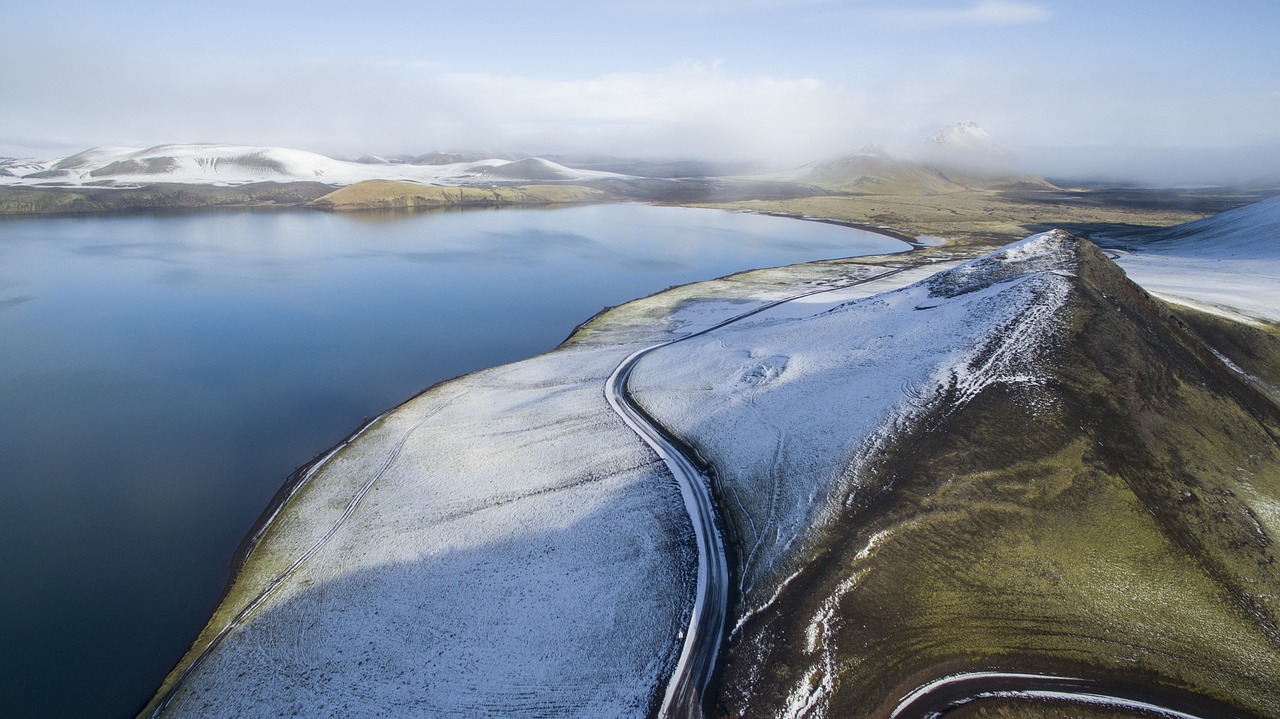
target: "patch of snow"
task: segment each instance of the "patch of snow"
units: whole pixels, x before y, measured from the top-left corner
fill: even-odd
[[[1261,258],[1225,260],[1180,256],[1139,250],[1118,252],[1116,261],[1131,279],[1153,294],[1174,302],[1237,320],[1280,322],[1280,259]]]
[[[840,602],[857,585],[867,570],[855,568],[851,575],[842,581],[831,595],[824,602],[806,629],[805,653],[815,657],[815,663],[789,694],[786,707],[781,716],[799,718],[809,716],[823,716],[827,697],[834,691],[837,674],[836,648],[824,639],[835,630],[838,621],[837,612]],[[892,534],[892,530],[882,530],[871,537],[866,545],[854,558],[855,567],[873,554],[878,547]]]

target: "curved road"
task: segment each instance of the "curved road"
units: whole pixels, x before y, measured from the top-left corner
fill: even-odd
[[[981,700],[1000,698],[1047,700],[1076,704],[1099,705],[1166,719],[1200,719],[1210,717],[1221,718],[1238,716],[1227,707],[1217,706],[1209,700],[1193,696],[1173,696],[1166,693],[1132,687],[1125,687],[1092,680],[1050,675],[992,672],[973,672],[947,676],[923,685],[904,697],[890,715],[888,719],[935,719],[963,706]]]
[[[693,525],[698,550],[698,575],[694,607],[676,668],[667,686],[659,716],[698,719],[702,716],[703,695],[714,671],[727,620],[729,584],[727,561],[723,537],[718,527],[710,482],[695,461],[684,452],[676,438],[659,425],[634,403],[627,389],[627,383],[634,368],[643,357],[661,348],[703,335],[796,299],[856,286],[903,272],[907,268],[896,268],[860,280],[806,292],[768,303],[699,331],[636,351],[623,360],[610,375],[605,386],[605,396],[611,407],[662,459],[676,478]]]

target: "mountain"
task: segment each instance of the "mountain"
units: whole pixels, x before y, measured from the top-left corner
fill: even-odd
[[[285,148],[216,144],[170,144],[144,149],[117,147],[97,147],[60,160],[22,163],[12,162],[0,164],[0,185],[133,187],[155,183],[178,183],[216,185],[238,185],[262,182],[321,182],[332,185],[346,185],[368,180],[392,180],[454,185],[479,182],[532,180],[547,181],[585,180],[621,177],[612,173],[572,169],[533,157],[516,161],[494,158],[443,164],[412,164],[368,156],[356,161],[343,161],[310,152]]]
[[[582,173],[542,158],[527,158],[483,168],[479,172],[481,176],[508,180],[557,181],[581,179]]]
[[[880,146],[872,146],[849,155],[812,165],[791,176],[795,181],[814,184],[843,192],[877,195],[932,195],[973,190],[1023,189],[1028,188],[1053,189],[1055,185],[1040,177],[978,165],[946,164],[938,160],[954,161],[958,156],[947,153],[935,153],[929,161],[907,159],[894,156]]]
[[[868,146],[854,153],[811,166],[806,172],[798,176],[797,180],[851,192],[890,195],[927,195],[963,191],[965,186],[950,179],[938,169],[893,157],[881,146]]]
[[[958,151],[1005,156],[1011,154],[995,143],[987,132],[973,121],[967,121],[948,126],[930,136],[925,139],[925,144],[932,147]]]
[[[792,176],[796,181],[807,182],[846,192],[879,195],[931,195],[970,190],[1039,188],[1052,189],[1053,185],[1042,178],[1019,171],[1014,165],[1012,155],[996,144],[984,130],[974,123],[966,122],[950,126],[926,138],[919,148],[911,148],[899,155],[878,144],[868,145],[851,154],[813,165]]]

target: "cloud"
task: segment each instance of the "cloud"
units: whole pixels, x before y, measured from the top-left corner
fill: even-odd
[[[967,7],[905,8],[900,7],[876,11],[871,14],[895,26],[914,28],[932,28],[962,26],[1000,26],[1021,25],[1045,22],[1052,17],[1051,11],[1041,4],[1022,0],[979,0]]]
[[[223,142],[289,146],[343,156],[447,150],[494,150],[552,153],[595,152],[642,157],[809,159],[847,143],[848,98],[820,79],[730,73],[717,62],[687,62],[652,71],[605,74],[568,79],[528,75],[447,72],[429,63],[372,60],[220,58],[171,68],[124,56],[106,56],[93,63],[42,64],[26,76],[0,76],[0,95],[10,98],[12,108],[24,108],[6,115],[2,133],[14,149],[0,154],[53,154],[60,147],[103,145],[146,146],[168,142]]]
[[[503,118],[502,129],[512,142],[559,151],[583,150],[651,156],[752,157],[810,156],[833,143],[833,118],[842,115],[846,98],[826,83],[812,78],[780,78],[767,75],[733,75],[717,63],[690,62],[653,72],[619,73],[578,80],[559,80],[501,75],[443,75],[440,80],[460,93],[465,91],[486,117]]]
[[[343,57],[193,57],[181,63],[159,63],[123,52],[65,53],[20,65],[22,53],[0,46],[0,62],[23,67],[24,72],[0,73],[0,155],[62,157],[95,145],[147,146],[171,142],[222,142],[293,147],[344,157],[459,150],[608,155],[671,159],[762,160],[781,165],[824,159],[876,142],[908,149],[946,124],[974,119],[1000,144],[1029,157],[1029,148],[1065,148],[1043,156],[1065,172],[1112,165],[1133,175],[1141,164],[1166,173],[1154,155],[1135,154],[1128,163],[1111,163],[1119,148],[1280,146],[1280,132],[1264,119],[1280,116],[1280,92],[1254,86],[1204,86],[1158,67],[1128,66],[1124,72],[1033,54],[1013,63],[1002,57],[926,56],[907,66],[868,66],[841,79],[768,70],[741,71],[730,61],[687,62],[635,71],[552,75],[538,72],[458,72],[436,62]],[[1102,148],[1074,157],[1070,148]]]

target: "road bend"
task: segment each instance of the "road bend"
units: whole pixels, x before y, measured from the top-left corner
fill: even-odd
[[[673,719],[702,719],[705,692],[713,674],[727,623],[729,576],[723,535],[719,528],[709,477],[683,449],[679,441],[635,404],[627,387],[632,372],[642,358],[662,348],[706,334],[791,301],[818,294],[849,288],[903,272],[907,267],[900,267],[859,280],[810,291],[768,303],[699,331],[636,351],[623,360],[608,378],[604,394],[611,407],[632,430],[659,455],[677,480],[696,538],[698,565],[695,602],[677,665],[667,685],[658,716]]]
[[[1079,705],[1093,705],[1132,711],[1138,714],[1163,719],[1202,719],[1235,717],[1239,714],[1206,698],[1192,695],[1176,696],[1169,692],[1072,677],[1021,673],[985,672],[973,672],[952,675],[929,682],[903,697],[890,715],[890,719],[937,719],[968,704],[989,699],[1029,699]]]

